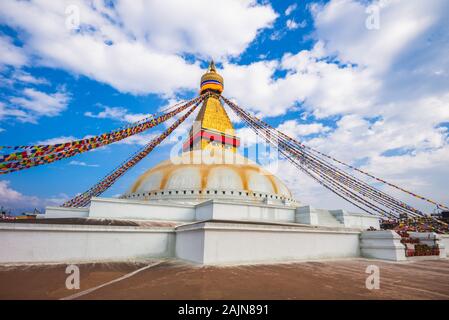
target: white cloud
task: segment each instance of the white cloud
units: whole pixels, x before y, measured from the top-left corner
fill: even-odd
[[[307,23],[304,19],[303,21],[299,23],[297,22],[293,19],[288,19],[286,22],[286,26],[288,30],[294,30],[300,28],[305,28],[307,25]]]
[[[15,97],[10,100],[13,103],[27,110],[29,110],[39,115],[51,116],[55,116],[60,114],[66,107],[68,100],[68,96],[63,92],[57,92],[53,94],[49,94],[35,90],[36,89],[26,88],[23,92],[24,97]]]
[[[120,107],[115,107],[101,106],[104,110],[96,114],[89,112],[85,112],[85,116],[93,118],[104,119],[112,119],[120,121],[124,121],[129,123],[133,123],[142,120],[151,116],[151,114],[130,114],[128,110],[124,108]]]
[[[97,114],[95,114],[89,111],[84,113],[85,116],[93,118],[106,119],[113,119],[117,120],[118,119],[122,120],[124,115],[125,115],[127,110],[123,108],[117,107],[110,107],[104,106],[104,111],[102,111]]]
[[[47,80],[43,78],[37,78],[33,76],[29,73],[22,70],[15,70],[15,72],[11,75],[14,80],[26,83],[37,85],[47,85],[49,84],[48,80]]]
[[[154,133],[152,132],[150,133],[142,133],[137,135],[131,136],[116,143],[116,144],[120,144],[135,145],[143,146],[147,144],[152,140],[161,134],[157,132]]]
[[[170,136],[166,138],[167,139],[162,142],[161,146],[170,145],[179,143],[182,144],[186,139],[195,119],[199,111],[200,105],[191,115],[174,130]],[[162,124],[168,129],[172,125],[173,125],[175,121],[187,113],[189,111],[185,111],[178,115],[168,120]],[[180,101],[174,100],[170,100],[167,105],[170,106],[174,105]]]
[[[284,35],[285,37],[286,31],[282,29],[280,30],[276,30],[271,34],[269,38],[271,39],[269,40],[276,41],[280,40]]]
[[[241,146],[244,147],[249,147],[256,144],[263,142],[260,137],[256,134],[252,128],[247,127],[243,127],[236,130],[236,135],[240,138]]]
[[[0,133],[5,132],[3,131],[7,131],[5,129],[1,128],[0,129]]]
[[[240,54],[256,36],[259,29],[269,26],[277,16],[269,5],[260,5],[253,1],[246,0],[240,1],[233,0],[229,1],[210,0],[206,1],[197,0],[187,2],[182,0],[168,1],[145,1],[139,0],[131,6],[125,1],[118,1],[117,10],[120,14],[125,28],[139,39],[147,39],[148,45],[158,51],[176,53],[186,52],[207,57],[220,57]]]
[[[19,121],[26,122],[36,123],[40,117],[53,117],[58,115],[65,110],[70,99],[68,94],[63,91],[58,91],[54,93],[46,93],[30,88],[25,88],[22,92],[22,96],[18,97],[13,97],[8,100],[12,106],[4,109],[5,110],[11,110],[8,112],[4,112],[4,116],[9,116],[16,117]],[[0,117],[2,113],[0,109]]]
[[[21,69],[14,68],[14,69],[10,68],[6,68],[2,70],[0,65],[0,71],[6,71],[0,75],[0,86],[6,87],[10,89],[14,89],[14,85],[19,84],[24,85],[22,84],[33,85],[51,85],[47,79],[39,77],[35,77],[29,73]],[[8,69],[13,69],[9,71]]]
[[[73,136],[63,136],[59,137],[51,138],[47,139],[38,141],[32,144],[41,145],[50,145],[64,143],[76,140],[78,140],[79,139]]]
[[[429,95],[446,93],[449,86],[449,60],[445,54],[449,49],[449,24],[445,13],[449,11],[449,3],[443,0],[417,1],[396,1],[384,1],[380,11],[380,30],[369,30],[364,27],[366,17],[365,8],[355,1],[344,1],[344,7],[340,6],[342,1],[334,1],[320,11],[316,16],[317,34],[327,45],[327,52],[337,54],[341,61],[350,61],[370,70],[371,74],[382,80],[382,90],[378,95],[388,99],[413,100],[422,98]]]
[[[275,60],[269,61],[262,61],[243,66],[239,66],[231,64],[224,64],[223,74],[226,80],[226,90],[224,95],[235,98],[242,106],[266,116],[278,116],[284,114],[300,102],[304,102],[306,107],[310,108],[317,117],[325,117],[330,115],[358,110],[368,111],[379,83],[372,77],[367,70],[360,70],[351,66],[345,66],[341,67],[334,63],[323,61],[323,44],[319,41],[312,50],[304,50],[296,54],[286,54],[280,62]],[[286,77],[273,80],[274,74],[277,70],[288,70]]]
[[[294,30],[298,28],[298,23],[296,23],[293,19],[289,19],[286,21],[286,25],[287,29],[292,30]]]
[[[144,119],[152,116],[152,114],[133,114],[127,113],[126,115],[125,113],[123,120],[129,123],[132,123],[140,121]]]
[[[380,30],[370,30],[366,28],[365,20],[367,20],[366,5],[360,2],[351,0],[334,0],[323,6],[315,8],[315,24],[319,38],[327,41],[327,49],[329,53],[336,52],[343,61],[355,62],[365,66],[369,66],[379,71],[383,71],[393,64],[402,51],[417,38],[424,33],[441,17],[442,11],[447,5],[445,1],[433,0],[424,2],[418,1],[407,1],[395,0],[379,2],[380,6]]]
[[[287,9],[285,11],[285,15],[288,16],[292,13],[297,9],[297,4],[295,3],[287,7]]]
[[[295,199],[299,200],[304,205],[311,205],[317,208],[332,209],[340,208],[355,212],[360,212],[360,209],[356,208],[316,182],[316,181],[298,169],[291,163],[287,160],[279,160],[277,170],[271,171],[275,174],[287,185],[293,194]]]
[[[242,66],[224,64],[223,72],[226,82],[225,95],[235,97],[241,104],[265,115],[282,115],[296,103],[301,102],[318,117],[324,117],[355,112],[369,115],[381,105],[392,101],[421,98],[433,93],[444,94],[449,86],[449,74],[443,70],[449,69],[449,61],[441,48],[449,48],[446,34],[449,34],[449,25],[446,21],[443,8],[449,6],[446,1],[436,0],[424,3],[415,1],[405,2],[390,1],[381,11],[381,30],[368,30],[365,26],[366,13],[365,8],[360,2],[347,0],[335,0],[324,6],[314,6],[317,42],[314,48],[294,54],[285,54],[281,61],[262,61]],[[287,76],[276,79],[274,75],[279,70],[287,70]],[[422,49],[427,42],[426,50]],[[425,41],[426,37],[432,42]]]
[[[277,129],[292,137],[300,138],[306,136],[314,134],[325,133],[331,130],[331,128],[325,126],[321,123],[316,123],[300,124],[295,120],[288,120],[279,125]]]
[[[150,114],[130,114],[127,109],[119,107],[112,107],[102,106],[105,110],[94,115],[91,111],[84,114],[89,117],[105,119],[107,118],[124,121],[131,123],[139,121],[152,115]],[[190,121],[185,121],[178,126],[174,132],[161,143],[161,145],[170,145],[179,141],[183,141],[185,138],[192,125],[195,116],[193,113],[190,117]],[[142,133],[129,137],[118,142],[115,144],[122,144],[144,146],[163,133],[159,131],[151,131]],[[179,104],[182,100],[172,99],[168,99],[167,104],[159,108],[159,111],[166,109],[175,105]],[[187,111],[183,111],[180,115],[167,120],[162,125],[167,129],[180,117],[184,115]],[[198,112],[198,108],[196,112]]]
[[[0,35],[0,67],[2,64],[9,65],[19,67],[25,65],[27,62],[27,57],[24,53],[20,47],[14,45],[12,39],[6,36]]]
[[[11,202],[19,200],[22,196],[20,193],[10,188],[9,187],[10,181],[7,181],[3,180],[1,181],[0,182],[0,198],[6,203],[2,205],[4,205],[9,202]]]
[[[88,164],[85,162],[72,160],[72,161],[69,162],[69,165],[77,166],[88,167],[99,167],[99,165],[97,164]]]
[[[0,102],[0,120],[2,120],[6,118],[14,117],[19,119],[24,122],[32,122],[33,119],[25,112],[24,111],[6,106],[3,102]]]
[[[42,209],[47,206],[55,206],[61,204],[68,199],[67,195],[62,194],[52,198],[44,199],[35,196],[31,196],[25,195],[17,191],[11,187],[11,182],[7,180],[0,180],[0,206],[4,206],[6,210],[11,209],[20,213],[25,210],[32,210],[35,208]]]
[[[208,57],[223,58],[237,55],[244,51],[257,35],[259,30],[269,27],[277,17],[270,5],[261,5],[249,0],[211,1],[207,0],[183,1],[134,1],[132,6],[126,1],[118,1],[112,8],[99,1],[90,2],[77,0],[73,1],[57,1],[42,0],[34,2],[20,1],[0,1],[0,22],[23,30],[26,40],[25,47],[28,53],[38,57],[36,61],[45,66],[62,68],[111,85],[121,91],[142,94],[152,92],[171,95],[175,91],[183,89],[196,89],[198,80],[202,72],[198,63],[188,63],[181,56],[187,53]],[[65,10],[69,4],[78,6],[82,25],[79,32],[65,28],[66,17]]]

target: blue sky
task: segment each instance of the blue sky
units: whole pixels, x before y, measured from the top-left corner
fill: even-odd
[[[225,80],[225,95],[264,118],[273,125],[323,151],[343,160],[360,166],[373,173],[443,202],[448,202],[449,153],[448,140],[449,106],[448,1],[367,1],[345,0],[319,1],[109,1],[23,1],[3,0],[0,7],[0,145],[21,145],[77,139],[110,131],[184,99],[195,97],[198,91],[199,79],[210,59],[214,58]],[[17,211],[57,204],[87,189],[166,127],[162,126],[125,142],[49,165],[0,176],[0,204]],[[299,173],[287,163],[281,161],[282,176],[299,200],[320,207],[350,207]],[[140,174],[168,156],[173,143],[166,143],[121,178],[104,196],[123,194]],[[74,18],[79,13],[80,28],[73,27]],[[376,25],[368,25],[374,11]],[[249,129],[242,128],[240,133],[249,135]]]

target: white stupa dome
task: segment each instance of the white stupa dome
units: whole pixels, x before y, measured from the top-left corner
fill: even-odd
[[[200,201],[211,199],[235,198],[253,201],[290,202],[294,201],[290,191],[281,180],[252,161],[234,152],[215,150],[211,152],[206,152],[200,151],[185,152],[178,156],[160,163],[140,176],[122,198],[146,200],[173,200],[185,202]]]

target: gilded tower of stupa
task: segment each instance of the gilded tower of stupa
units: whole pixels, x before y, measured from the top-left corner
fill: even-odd
[[[200,86],[200,94],[209,94],[203,103],[194,123],[182,146],[182,153],[157,165],[139,177],[128,192],[122,198],[146,200],[166,200],[184,202],[199,202],[209,199],[225,199],[251,201],[270,201],[277,202],[294,201],[289,190],[280,179],[262,168],[256,163],[240,155],[238,149],[241,140],[237,137],[232,123],[220,100],[220,96],[224,89],[224,79],[217,71],[213,60],[209,66],[207,72],[202,76]]]
[[[232,150],[234,153],[239,146],[240,141],[235,135],[235,131],[231,122],[219,99],[220,94],[223,92],[224,86],[223,77],[217,73],[213,60],[209,66],[208,71],[202,76],[200,86],[200,94],[210,93],[210,95],[204,103],[189,134],[189,137],[183,145],[183,151],[204,150],[207,148],[222,148]]]

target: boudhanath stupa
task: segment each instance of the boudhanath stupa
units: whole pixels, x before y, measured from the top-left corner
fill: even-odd
[[[366,232],[367,229],[380,230],[379,217],[363,213],[348,212],[342,209],[328,210],[315,208],[296,199],[282,179],[239,153],[240,139],[219,97],[224,89],[224,81],[212,62],[201,80],[200,93],[207,95],[188,134],[183,143],[181,152],[158,164],[138,177],[125,193],[119,198],[96,197],[91,199],[90,206],[85,208],[65,207],[47,207],[43,224],[21,224],[4,226],[2,232],[3,246],[14,249],[0,255],[0,262],[48,262],[125,260],[152,258],[178,259],[199,264],[223,264],[272,263],[282,261],[366,257],[399,261],[406,259],[404,247],[399,236],[393,231]],[[443,242],[440,242],[441,256],[445,255]],[[107,224],[100,221],[116,221]]]

